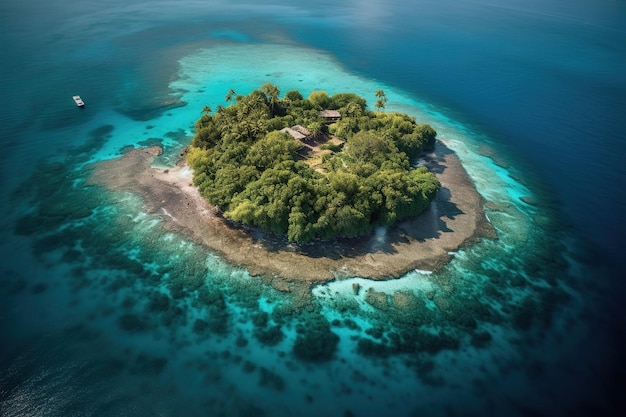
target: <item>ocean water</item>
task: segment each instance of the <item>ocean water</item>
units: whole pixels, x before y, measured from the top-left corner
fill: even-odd
[[[619,415],[622,410],[625,273],[622,239],[626,234],[626,169],[623,163],[626,99],[626,6],[620,1],[429,1],[309,1],[306,5],[283,1],[125,1],[83,2],[29,0],[0,4],[0,109],[2,224],[0,231],[0,405],[1,416],[375,416],[558,416]],[[161,216],[147,214],[139,197],[88,185],[91,163],[119,156],[128,147],[161,144],[166,152],[154,163],[168,167],[190,140],[202,107],[222,105],[230,87],[243,94],[269,81],[286,90],[354,91],[373,102],[376,89],[383,88],[389,99],[386,111],[403,111],[436,128],[439,138],[456,152],[485,201],[485,211],[499,236],[464,248],[440,271],[415,271],[379,283],[349,275],[311,288],[292,283],[285,292],[165,228]],[[80,93],[88,106],[79,111],[70,97]]]

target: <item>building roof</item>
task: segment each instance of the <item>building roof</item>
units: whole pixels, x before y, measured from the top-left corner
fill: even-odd
[[[287,127],[280,130],[282,132],[288,133],[290,135],[295,139],[300,140],[305,139],[307,136],[298,131],[291,128]]]
[[[319,115],[324,118],[341,118],[341,114],[336,110],[323,110],[319,112]]]
[[[295,125],[290,128],[306,136],[310,136],[312,134],[306,128],[300,125]]]

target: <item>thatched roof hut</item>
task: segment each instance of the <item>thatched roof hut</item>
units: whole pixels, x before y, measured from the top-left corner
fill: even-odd
[[[336,110],[323,110],[319,112],[320,117],[321,117],[326,120],[325,121],[329,122],[333,121],[337,121],[341,119],[341,114]]]
[[[288,133],[290,135],[295,139],[298,140],[302,140],[306,139],[307,135],[304,134],[293,128],[292,128],[287,127],[280,130],[282,132]]]
[[[307,137],[311,135],[311,132],[309,131],[304,127],[300,125],[295,125],[290,128],[304,135]]]

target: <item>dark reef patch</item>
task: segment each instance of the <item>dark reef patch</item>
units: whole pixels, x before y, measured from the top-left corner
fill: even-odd
[[[149,323],[145,319],[138,316],[134,314],[124,314],[118,318],[117,323],[120,328],[125,331],[131,333],[135,333],[147,331],[149,328]]]
[[[274,346],[281,342],[284,338],[284,334],[281,329],[281,326],[277,325],[273,325],[266,328],[261,329],[257,329],[254,334],[257,340],[263,344],[267,346]]]
[[[340,338],[332,331],[330,324],[324,316],[317,314],[307,318],[304,324],[298,325],[297,329],[298,333],[293,348],[293,352],[296,358],[304,361],[313,362],[323,362],[331,360],[334,356]]]

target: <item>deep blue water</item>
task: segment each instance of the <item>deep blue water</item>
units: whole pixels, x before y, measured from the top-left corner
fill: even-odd
[[[0,109],[2,211],[0,307],[0,416],[121,415],[494,415],[618,415],[623,378],[625,263],[622,256],[626,206],[626,143],[626,3],[614,0],[588,1],[350,1],[341,3],[319,0],[296,6],[286,1],[145,2],[140,0],[89,2],[27,0],[0,4]],[[123,147],[159,142],[171,156],[188,143],[202,104],[219,105],[225,92],[234,85],[241,94],[267,80],[287,89],[342,91],[349,87],[365,94],[383,85],[390,97],[389,108],[405,110],[434,125],[462,161],[486,201],[486,211],[501,240],[479,243],[460,253],[444,270],[431,274],[415,273],[378,285],[357,277],[314,288],[293,288],[286,294],[160,227],[159,217],[144,215],[140,200],[87,185],[88,162],[117,156]],[[357,281],[375,295],[353,297],[351,283]],[[312,357],[298,352],[302,342],[320,349]],[[88,107],[78,111],[70,98],[80,93]],[[533,195],[537,205],[523,205],[518,195]]]

